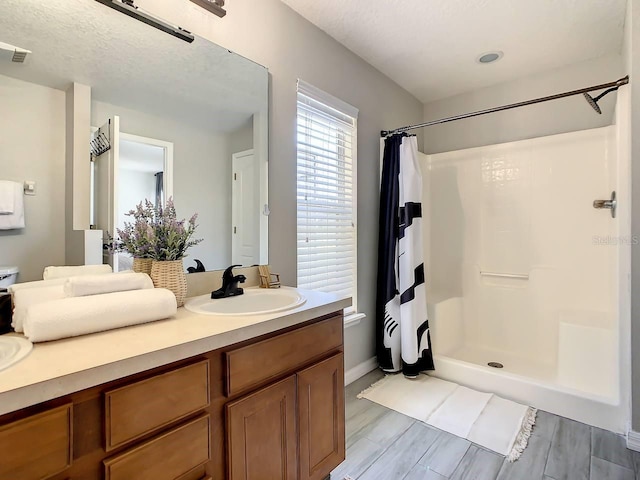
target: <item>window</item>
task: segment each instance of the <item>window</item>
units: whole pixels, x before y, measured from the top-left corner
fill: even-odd
[[[354,313],[356,304],[356,277],[357,271],[356,238],[356,157],[357,109],[299,80],[297,102],[297,271],[299,287],[353,297],[353,307],[346,313]]]

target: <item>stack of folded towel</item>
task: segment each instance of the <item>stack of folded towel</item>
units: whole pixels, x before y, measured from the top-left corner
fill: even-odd
[[[154,289],[153,283],[147,274],[139,273],[107,273],[66,277],[62,276],[62,271],[50,271],[47,280],[25,284],[15,284],[9,289],[13,296],[14,308],[12,325],[17,332],[22,332],[31,342],[40,342],[76,336],[159,320],[170,317],[176,314],[177,309],[175,296],[171,291],[164,289]],[[47,267],[51,268],[71,268],[69,267]]]

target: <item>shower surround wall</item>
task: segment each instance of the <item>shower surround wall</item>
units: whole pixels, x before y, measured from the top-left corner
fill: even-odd
[[[428,260],[432,335],[436,357],[436,375],[500,394],[556,413],[622,433],[628,416],[620,380],[619,263],[621,232],[627,222],[624,216],[612,220],[609,210],[594,210],[593,199],[606,199],[614,189],[626,199],[625,186],[618,181],[618,128],[614,126],[426,156],[422,157],[426,196],[429,200],[429,220],[424,242]],[[505,364],[500,371],[487,366],[488,361]]]

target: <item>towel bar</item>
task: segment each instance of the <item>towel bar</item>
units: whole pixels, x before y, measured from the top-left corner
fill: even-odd
[[[483,276],[505,278],[528,280],[530,275],[526,274],[515,274],[505,273],[489,272],[485,272],[481,271],[479,275]]]

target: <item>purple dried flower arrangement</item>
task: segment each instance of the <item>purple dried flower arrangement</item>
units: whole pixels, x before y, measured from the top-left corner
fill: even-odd
[[[183,258],[189,248],[200,243],[203,239],[193,239],[196,227],[197,214],[192,215],[188,222],[184,219],[178,221],[173,200],[169,198],[164,208],[160,207],[155,209],[154,232],[152,247],[153,252],[152,259],[159,261],[168,261],[179,260]]]
[[[112,242],[111,250],[127,252],[136,258],[148,258],[159,261],[167,261],[180,260],[186,256],[186,251],[191,247],[200,243],[203,239],[192,239],[196,229],[197,214],[193,215],[188,222],[184,219],[178,221],[173,199],[169,198],[165,207],[155,207],[153,203],[147,200],[137,205],[135,209],[125,215],[133,217],[134,222],[124,222],[124,229],[117,229],[118,240]]]

